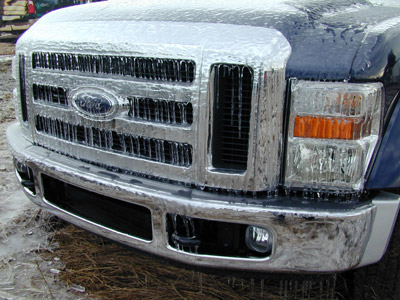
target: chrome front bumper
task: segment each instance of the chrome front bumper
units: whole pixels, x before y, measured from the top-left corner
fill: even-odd
[[[373,230],[374,218],[380,200],[389,200],[397,210],[400,197],[385,193],[379,194],[372,203],[350,210],[308,208],[284,207],[273,204],[250,203],[241,197],[223,196],[191,189],[181,185],[174,185],[141,178],[133,179],[131,175],[109,172],[104,169],[70,158],[31,144],[22,135],[19,123],[8,127],[7,136],[14,157],[31,168],[34,174],[36,194],[32,194],[29,190],[25,189],[27,196],[35,203],[65,220],[102,236],[147,252],[180,262],[201,267],[263,272],[290,272],[294,273],[325,272],[337,272],[350,269],[359,265],[367,248],[382,233],[377,230]],[[194,254],[176,250],[168,245],[166,230],[166,213],[174,213],[202,219],[267,227],[272,231],[274,239],[272,254],[267,258],[237,258]],[[41,173],[78,187],[120,200],[146,207],[151,211],[153,237],[151,241],[145,241],[99,225],[69,213],[53,205],[44,199]],[[382,253],[377,253],[369,249],[379,260]],[[389,227],[393,225],[393,215],[387,223]],[[389,233],[385,242],[391,237]]]

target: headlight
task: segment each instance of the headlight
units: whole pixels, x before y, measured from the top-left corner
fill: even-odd
[[[378,139],[382,117],[383,88],[381,83],[370,83],[366,84],[296,81],[291,84],[291,102],[286,157],[285,180],[285,188],[298,188],[316,191],[358,191],[362,189],[367,168]]]

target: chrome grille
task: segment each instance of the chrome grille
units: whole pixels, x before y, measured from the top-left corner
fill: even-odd
[[[48,118],[37,114],[35,122],[36,130],[41,133],[60,139],[74,143],[76,143],[95,148],[119,153],[125,155],[172,165],[187,167],[191,166],[192,162],[192,146],[188,144],[146,137],[120,133],[110,130],[106,130],[98,128],[71,124],[58,119]]]
[[[155,58],[134,57],[98,55],[59,53],[39,52],[32,53],[32,67],[35,69],[44,69],[64,71],[75,71],[84,73],[103,74],[107,74],[134,77],[140,79],[179,82],[190,83],[194,81],[195,67],[195,62],[190,60]]]

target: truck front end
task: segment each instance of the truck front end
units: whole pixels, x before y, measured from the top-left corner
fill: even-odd
[[[7,135],[13,153],[17,176],[27,195],[33,202],[72,223],[113,240],[153,254],[194,266],[260,272],[307,273],[335,273],[379,261],[387,246],[397,215],[399,195],[377,190],[367,192],[368,180],[383,132],[385,105],[384,82],[368,80],[362,82],[293,76],[287,65],[297,52],[288,36],[276,29],[239,23],[229,18],[213,21],[206,18],[175,20],[167,12],[179,10],[176,3],[159,3],[160,7],[154,8],[149,4],[110,1],[57,11],[40,20],[18,41],[13,68],[18,84],[15,94],[18,122],[8,129]],[[297,10],[284,5],[274,8],[291,15]],[[201,4],[187,11],[201,12]]]

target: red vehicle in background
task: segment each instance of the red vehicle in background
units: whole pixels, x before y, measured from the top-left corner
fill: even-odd
[[[45,14],[53,10],[65,7],[79,4],[83,4],[97,1],[87,0],[0,0],[0,35],[6,33],[19,34],[27,29],[39,18]]]

